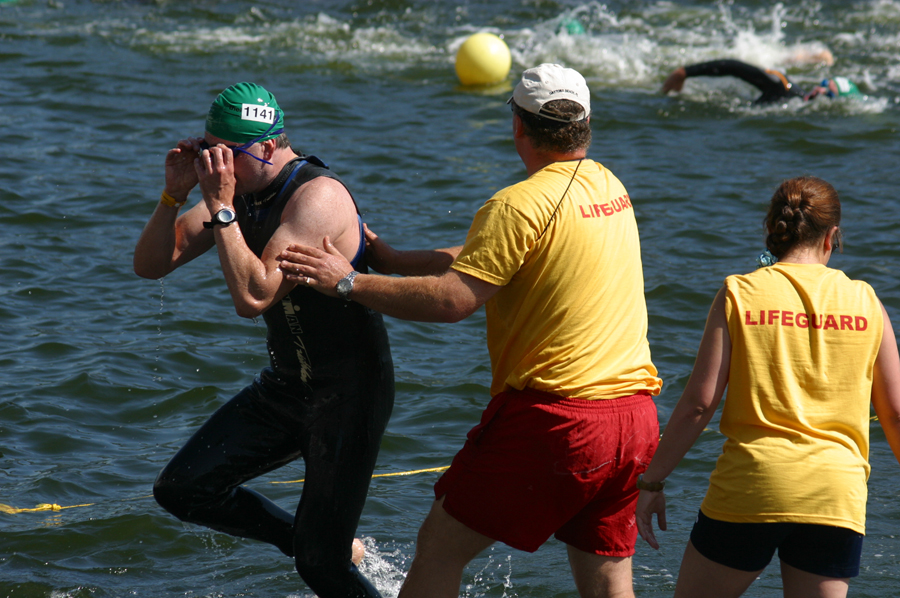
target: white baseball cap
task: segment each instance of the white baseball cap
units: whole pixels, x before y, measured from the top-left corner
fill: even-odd
[[[581,74],[574,70],[555,64],[546,63],[524,71],[521,80],[514,90],[513,95],[507,103],[513,101],[524,110],[542,117],[561,122],[574,122],[586,119],[591,114],[590,101],[590,93],[585,80]],[[569,118],[541,113],[541,109],[548,102],[560,99],[572,100],[582,106],[583,113]]]

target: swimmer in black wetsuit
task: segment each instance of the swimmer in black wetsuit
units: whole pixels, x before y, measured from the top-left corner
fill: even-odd
[[[360,273],[366,271],[362,223],[353,198],[340,180],[318,158],[295,154],[284,134],[283,114],[271,93],[253,83],[240,83],[223,91],[210,108],[204,139],[183,139],[166,156],[166,188],[138,242],[134,258],[135,273],[146,278],[160,278],[215,246],[238,315],[249,317],[264,316],[270,363],[251,384],[215,412],[165,467],[153,486],[157,502],[181,519],[234,535],[269,542],[294,559],[299,574],[320,598],[381,596],[351,561],[351,548],[384,431],[394,403],[393,366],[382,316],[356,303],[328,297],[285,279],[276,260],[287,244],[301,241],[318,244],[328,236]],[[242,483],[302,457],[306,461],[305,482],[296,514],[290,514]],[[178,210],[198,183],[204,198],[179,217]]]
[[[753,102],[757,104],[771,103],[796,97],[808,101],[820,95],[825,95],[832,98],[845,95],[860,95],[856,85],[844,77],[836,77],[824,80],[807,93],[801,90],[782,72],[772,69],[763,69],[734,59],[724,59],[695,64],[675,69],[664,82],[661,92],[681,91],[685,80],[689,77],[704,76],[731,76],[736,77],[752,85],[763,93]]]

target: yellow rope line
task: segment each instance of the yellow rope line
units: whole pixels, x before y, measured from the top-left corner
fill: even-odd
[[[77,505],[63,506],[53,503],[42,503],[33,508],[18,508],[0,503],[0,513],[11,514],[17,514],[35,512],[43,512],[50,511],[57,512],[68,509],[93,506],[98,503],[89,503]],[[404,476],[412,475],[421,473],[440,472],[447,470],[450,466],[443,466],[439,467],[399,472],[376,474],[371,477],[373,478]],[[305,479],[282,481],[273,481],[267,483],[275,485],[304,483]],[[706,428],[704,431],[719,433],[717,430]],[[878,421],[877,416],[872,416],[869,421]],[[147,495],[137,498],[148,498],[152,495]]]
[[[388,477],[412,475],[415,474],[429,472],[438,472],[447,470],[450,466],[443,466],[440,467],[401,472],[378,474],[374,474],[372,478]],[[286,484],[303,483],[306,479],[298,479],[300,480],[282,481],[274,481],[268,483],[272,484]]]
[[[30,512],[53,511],[60,511],[66,509],[91,506],[97,503],[88,503],[79,505],[63,506],[56,504],[42,503],[33,508],[16,508],[4,504],[0,504],[0,512],[10,514],[16,514]]]
[[[19,508],[0,503],[0,513],[3,513],[12,515],[24,513],[39,512],[45,512],[49,511],[56,512],[68,509],[93,506],[98,503],[90,503],[67,506],[63,506],[53,503],[44,503],[36,505],[34,508]],[[443,466],[441,467],[431,468],[400,472],[377,474],[373,475],[372,478],[404,476],[429,472],[439,472],[447,470],[450,466]],[[287,484],[304,483],[304,479],[299,480],[285,481],[274,481],[268,483],[270,484]],[[148,498],[153,495],[147,495],[137,498]],[[133,498],[124,500],[137,500]]]

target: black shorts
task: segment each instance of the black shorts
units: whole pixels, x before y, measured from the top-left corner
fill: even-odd
[[[832,578],[848,578],[858,576],[862,546],[864,536],[850,529],[823,525],[785,522],[765,523],[733,523],[712,519],[699,512],[690,537],[691,543],[703,556],[717,563],[736,569],[749,572],[762,570],[768,565],[777,549],[781,561],[801,571]]]

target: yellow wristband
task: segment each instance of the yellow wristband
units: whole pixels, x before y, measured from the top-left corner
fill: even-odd
[[[160,200],[164,205],[175,208],[179,208],[183,206],[186,201],[179,201],[172,197],[167,192],[163,191]]]

